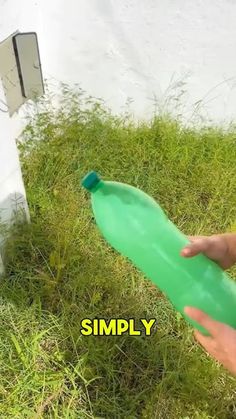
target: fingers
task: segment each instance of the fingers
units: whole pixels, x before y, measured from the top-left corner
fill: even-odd
[[[202,335],[199,331],[195,331],[194,334],[196,339],[200,344],[207,352],[210,355],[214,357],[214,358],[218,360],[216,344],[216,341],[211,337]]]
[[[195,321],[200,325],[204,327],[210,334],[213,337],[219,336],[219,335],[222,331],[222,324],[210,318],[207,314],[200,310],[196,308],[192,307],[185,307],[185,309],[184,310],[188,317]]]
[[[194,335],[197,341],[205,348],[209,346],[209,342],[211,342],[213,340],[212,337],[202,335],[199,331],[195,330],[194,333]]]
[[[192,238],[194,237],[189,237],[191,243],[186,246],[185,247],[181,252],[181,255],[187,257],[191,257],[196,255],[200,253],[206,253],[209,248],[209,244],[210,246],[209,240],[205,237],[201,236],[203,237]]]
[[[191,236],[187,236],[190,241],[192,242],[196,241],[200,239],[204,239],[208,237],[208,236],[199,235],[197,236],[193,236],[189,235]]]

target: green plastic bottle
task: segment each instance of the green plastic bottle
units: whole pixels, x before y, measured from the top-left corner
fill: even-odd
[[[184,313],[184,306],[191,306],[201,309],[214,319],[224,323],[236,329],[236,284],[218,265],[201,254],[191,258],[185,258],[180,255],[182,249],[189,241],[168,218],[156,201],[145,193],[138,189],[129,185],[121,183],[101,180],[95,172],[91,172],[82,180],[82,185],[91,192],[92,207],[96,222],[103,236],[111,246],[126,257],[169,298],[173,305],[185,318],[190,324],[207,336],[208,332]]]

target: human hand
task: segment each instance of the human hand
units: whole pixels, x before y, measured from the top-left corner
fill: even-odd
[[[192,307],[185,307],[185,312],[189,317],[197,322],[205,328],[210,334],[210,336],[206,336],[202,335],[198,330],[194,332],[195,336],[198,341],[208,353],[218,361],[231,373],[236,376],[236,330],[224,324],[219,322],[212,319],[206,314],[200,310]]]
[[[200,253],[202,253],[210,259],[214,261],[223,269],[227,269],[231,267],[236,261],[236,234],[227,233],[225,234],[216,235],[208,236],[190,236],[189,239],[191,243],[186,246],[182,249],[181,254],[184,257],[192,257]]]

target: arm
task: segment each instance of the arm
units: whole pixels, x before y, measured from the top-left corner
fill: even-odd
[[[208,315],[201,311],[195,308],[191,307],[186,307],[185,311],[187,315],[200,324],[207,330],[208,330],[211,336],[203,336],[200,332],[196,331],[194,333],[196,339],[201,345],[208,353],[210,355],[223,365],[230,373],[236,376],[236,330],[224,324],[211,319]]]
[[[224,366],[229,371],[234,375],[236,375],[236,330],[224,324],[211,319],[207,314],[193,307],[185,307],[185,311],[187,315],[200,324],[210,333],[210,336],[204,336],[199,332],[195,330],[195,337],[207,352]],[[180,254],[184,257],[191,257],[196,255],[199,253],[203,253],[208,257],[216,262],[224,269],[228,269],[236,263],[236,234],[232,233],[227,233],[225,234],[209,236],[191,237],[190,238],[191,243],[184,248]]]

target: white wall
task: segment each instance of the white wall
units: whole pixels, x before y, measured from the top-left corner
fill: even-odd
[[[22,178],[20,164],[15,140],[21,131],[23,124],[22,113],[11,118],[5,113],[0,110],[0,223],[10,220],[12,215],[16,209],[24,207],[27,212],[27,207],[25,195],[25,191]],[[29,26],[30,18],[30,14],[25,13],[26,7],[29,2],[21,2],[21,5],[11,1],[0,0],[0,14],[1,18],[0,23],[0,39],[1,41],[13,32],[21,25],[27,29],[34,28],[34,23]],[[0,84],[0,109],[6,109],[1,102],[5,100],[1,82]],[[0,274],[3,270],[1,256],[1,245],[0,248]],[[35,22],[34,16],[32,14],[32,21]],[[2,236],[0,234],[0,246]]]
[[[236,2],[232,0],[196,0],[192,2],[185,0],[66,0],[46,0],[30,1],[0,0],[0,16],[7,16],[0,24],[0,36],[6,36],[12,31],[18,28],[22,31],[34,30],[38,32],[44,76],[53,83],[58,80],[70,83],[79,83],[84,90],[97,97],[102,97],[114,111],[121,111],[130,97],[133,101],[131,109],[137,117],[148,117],[152,115],[155,100],[164,103],[169,96],[179,96],[183,89],[186,93],[182,99],[183,105],[180,110],[186,118],[190,118],[196,102],[202,101],[202,114],[215,122],[229,121],[236,117]],[[179,80],[186,83],[174,89]]]
[[[196,0],[191,2],[187,0],[128,0],[124,1],[110,0],[54,0],[48,1],[42,0],[37,3],[42,15],[39,31],[42,59],[45,74],[67,82],[79,82],[82,88],[92,95],[104,98],[115,112],[121,110],[129,97],[134,100],[131,108],[138,117],[148,116],[152,115],[155,98],[163,103],[166,97],[173,95],[179,96],[182,90],[186,91],[183,101],[188,105],[179,109],[187,118],[191,118],[195,103],[203,100],[203,115],[215,122],[229,121],[236,116],[236,2],[232,0]],[[174,90],[169,87],[181,80],[187,83]]]
[[[115,112],[122,111],[131,97],[130,111],[137,117],[152,117],[155,102],[183,114],[184,119],[189,121],[192,117],[201,114],[214,123],[227,123],[236,118],[236,0],[196,0],[192,3],[188,0],[66,0],[20,0],[0,0],[0,16],[5,18],[0,20],[0,39],[4,38],[17,29],[21,31],[36,31],[38,35],[44,76],[49,79],[50,85],[56,80],[71,83],[79,83],[84,90],[96,97],[102,97]],[[7,115],[0,112],[0,202],[15,191],[24,194],[16,148],[14,140],[23,122],[17,116],[10,120]],[[200,110],[196,103],[201,104]]]
[[[0,110],[0,208],[5,210],[0,212],[0,217],[4,215],[4,219],[7,217],[5,209],[1,204],[1,202],[8,201],[9,194],[25,194],[21,176],[20,167],[15,140],[23,126],[22,113],[11,118]],[[23,31],[25,28],[30,30],[38,26],[37,19],[37,15],[32,13],[33,10],[27,9],[30,1],[22,1],[19,3],[12,1],[4,0],[0,0],[0,42],[21,26]],[[5,100],[1,82],[0,83],[0,100],[4,101]],[[0,101],[0,109],[6,109]],[[37,8],[35,8],[36,14],[37,12]]]
[[[16,134],[20,132],[21,126],[19,121],[10,119],[7,114],[0,112],[0,231],[1,233],[1,225],[10,220],[14,212],[20,208],[24,208],[27,214],[27,207],[25,195],[25,191],[22,179],[20,165],[15,140]],[[1,253],[1,246],[2,236],[0,233],[0,273],[3,271]],[[0,85],[0,98],[3,98],[2,88]],[[4,105],[0,104],[0,107],[4,109]]]

